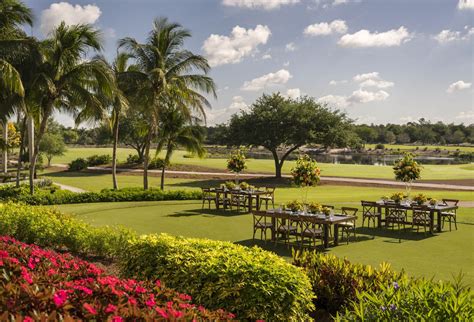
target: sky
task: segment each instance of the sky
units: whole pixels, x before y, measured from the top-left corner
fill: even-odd
[[[469,124],[474,123],[473,51],[474,35],[474,0],[80,0],[74,1],[24,0],[33,9],[36,17],[34,27],[28,31],[38,38],[44,38],[61,20],[69,24],[90,23],[102,30],[105,42],[104,55],[112,60],[117,50],[117,41],[125,36],[144,41],[154,18],[164,16],[190,30],[193,36],[184,44],[187,49],[207,57],[212,67],[210,74],[218,85],[217,100],[211,99],[212,109],[208,110],[208,125],[226,122],[231,115],[249,107],[263,93],[279,92],[293,98],[308,94],[332,108],[343,110],[358,123],[406,123],[423,117],[428,120]],[[73,125],[72,118],[58,114],[57,119],[65,125]]]

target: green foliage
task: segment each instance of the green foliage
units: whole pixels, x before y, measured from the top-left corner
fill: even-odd
[[[405,153],[403,158],[396,161],[393,168],[396,180],[408,183],[412,182],[421,178],[421,171],[422,167],[415,161],[411,153]]]
[[[87,158],[87,162],[88,166],[95,166],[107,164],[111,162],[112,160],[111,156],[107,154],[103,154],[105,155],[93,155]]]
[[[177,190],[165,191],[157,189],[144,190],[139,188],[127,188],[118,190],[106,189],[99,192],[91,192],[77,193],[65,190],[59,190],[55,188],[43,189],[36,188],[35,193],[31,195],[26,185],[22,185],[18,188],[11,186],[0,186],[0,201],[9,201],[20,202],[32,205],[46,205],[67,204],[86,203],[109,202],[142,201],[184,200],[197,200],[201,198],[201,192],[196,190],[194,191],[181,191]]]
[[[80,171],[86,169],[88,166],[87,160],[82,158],[77,158],[69,163],[69,171]]]
[[[141,161],[139,156],[135,154],[129,154],[126,161],[127,164],[131,164],[132,165],[141,163]]]
[[[150,160],[148,168],[151,169],[163,169],[163,167],[168,165],[163,158],[156,157],[151,160]]]
[[[377,291],[384,285],[398,280],[404,273],[394,273],[388,264],[381,264],[379,268],[375,269],[370,266],[358,264],[354,264],[345,259],[340,259],[333,255],[319,254],[315,252],[306,252],[295,252],[293,255],[293,264],[304,269],[310,279],[313,286],[313,291],[315,295],[314,303],[317,309],[323,309],[333,314],[339,311],[357,298],[357,293],[362,291],[369,290]]]
[[[299,157],[294,168],[291,169],[291,173],[294,183],[298,186],[306,187],[310,186],[314,186],[318,184],[320,180],[320,174],[321,172],[318,166],[316,161],[305,154],[305,155]]]
[[[474,301],[473,293],[470,288],[463,285],[461,275],[452,282],[435,281],[423,279],[411,280],[405,277],[391,283],[380,281],[375,289],[360,292],[355,300],[347,307],[345,312],[337,317],[337,321],[472,321],[474,317]]]
[[[376,144],[375,149],[378,150],[383,150],[385,149],[385,145],[380,143],[378,144]]]
[[[46,133],[43,137],[40,142],[39,148],[41,153],[45,155],[48,160],[48,167],[51,163],[51,161],[54,156],[59,156],[64,155],[67,149],[63,138],[60,134],[50,133]]]
[[[282,258],[256,247],[250,248],[225,242],[197,239],[188,239],[163,235],[150,235],[131,241],[121,258],[121,269],[125,276],[152,279],[159,278],[169,286],[191,295],[196,301],[209,308],[223,308],[234,313],[242,320],[251,320],[260,319],[285,321],[309,319],[307,313],[313,308],[311,286],[307,277],[302,270],[289,264]]]

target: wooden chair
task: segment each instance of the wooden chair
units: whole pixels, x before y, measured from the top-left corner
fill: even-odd
[[[204,209],[204,206],[207,201],[209,210],[211,207],[211,203],[213,200],[215,204],[216,202],[216,197],[211,191],[211,189],[207,188],[201,188],[202,192],[202,209]]]
[[[378,206],[376,202],[366,201],[361,201],[362,209],[362,227],[364,227],[365,220],[367,219],[368,221],[368,228],[370,227],[370,223],[372,220],[373,224],[374,229],[376,226],[376,221],[381,219],[381,214],[378,209]]]
[[[216,195],[215,199],[216,205],[222,206],[225,209],[229,207],[231,210],[232,208],[231,201],[229,197],[226,196],[226,191],[223,189],[216,189],[215,191]]]
[[[298,231],[298,226],[294,225],[295,221],[290,218],[294,216],[284,213],[274,213],[275,223],[276,221],[275,234],[275,244],[276,246],[281,236],[284,241],[289,247],[290,236],[296,236]]]
[[[343,222],[338,225],[341,230],[341,239],[345,238],[344,237],[344,233],[346,233],[346,239],[348,245],[349,243],[349,238],[352,233],[354,236],[354,241],[356,238],[356,222],[357,216],[356,218]],[[341,209],[342,215],[349,216],[356,216],[359,208],[343,207]]]
[[[258,230],[260,230],[260,239],[264,238],[265,244],[267,240],[267,235],[266,233],[269,228],[273,234],[274,226],[272,222],[272,215],[268,214],[264,211],[254,211],[253,214],[253,239],[255,239],[255,235]]]
[[[266,194],[260,196],[260,208],[263,202],[265,202],[266,209],[268,209],[268,205],[270,201],[271,203],[273,208],[275,208],[274,199],[274,193],[276,188],[274,187],[267,187],[265,188]]]
[[[301,247],[304,245],[305,239],[309,239],[310,245],[312,244],[316,249],[317,244],[316,243],[318,239],[321,240],[322,245],[323,243],[323,230],[319,228],[315,228],[316,226],[314,219],[309,216],[300,216],[301,243]]]
[[[405,228],[405,224],[407,220],[407,211],[408,210],[394,206],[388,208],[388,211],[385,219],[386,225],[391,225],[392,230],[394,229],[395,225],[396,224],[397,224],[399,232],[399,242],[401,242],[401,226],[402,224],[404,229]]]
[[[235,206],[237,207],[237,211],[240,211],[240,208],[243,207],[245,211],[246,206],[247,207],[248,198],[240,192],[240,190],[231,190],[230,193],[230,202],[231,206]]]
[[[457,229],[457,224],[456,217],[457,211],[458,210],[454,209],[453,210],[441,212],[442,224],[442,228],[444,228],[444,224],[447,219],[449,222],[449,226],[451,232],[451,223],[454,222],[456,231]],[[457,206],[459,202],[459,200],[453,199],[442,199],[443,204],[449,206]]]
[[[321,207],[325,208],[329,208],[333,210],[335,209],[335,206],[331,205],[321,205]],[[329,236],[332,237],[332,232],[330,228],[329,231]],[[319,228],[323,227],[321,226],[323,225],[319,224]]]
[[[428,231],[431,224],[431,222],[430,211],[428,207],[424,206],[413,206],[412,209],[413,209],[412,220],[412,230],[416,225],[418,233],[420,227],[421,225],[424,229],[425,236],[428,229]]]

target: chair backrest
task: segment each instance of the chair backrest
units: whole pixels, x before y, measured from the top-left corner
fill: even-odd
[[[455,199],[442,199],[442,201],[445,205],[452,206],[457,206],[459,202],[459,200]]]
[[[332,205],[322,205],[322,207],[333,209],[336,207]]]
[[[359,209],[357,208],[347,207],[343,207],[342,206],[341,211],[343,215],[352,216],[356,216]]]
[[[205,197],[209,197],[211,192],[211,189],[209,188],[201,188],[202,192],[202,196],[203,198]]]
[[[273,194],[274,193],[276,188],[274,187],[265,187],[265,191],[270,194]]]

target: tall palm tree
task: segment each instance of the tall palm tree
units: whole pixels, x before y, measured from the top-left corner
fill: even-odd
[[[112,73],[103,60],[96,58],[87,61],[87,55],[89,51],[98,51],[102,50],[100,33],[91,26],[81,24],[68,26],[62,22],[41,45],[41,51],[44,57],[38,64],[33,81],[34,89],[32,95],[37,103],[37,121],[39,126],[30,164],[30,190],[33,194],[33,181],[39,149],[39,143],[45,132],[48,121],[52,116],[54,112],[60,110],[73,115],[80,119],[82,111],[87,110],[87,114],[98,114],[105,113],[107,101],[103,99],[104,95],[110,98],[113,94],[114,84]]]
[[[165,167],[169,164],[173,153],[178,147],[182,147],[187,151],[201,157],[205,156],[205,150],[203,146],[203,142],[205,137],[205,132],[203,128],[199,126],[199,119],[193,117],[189,117],[182,113],[180,109],[174,106],[171,106],[166,108],[161,112],[159,126],[160,124],[160,130],[158,134],[158,143],[156,152],[156,156],[166,147],[165,157],[162,169],[160,187],[162,191],[164,187]]]
[[[119,47],[124,48],[135,61],[138,69],[132,72],[127,72],[125,76],[128,83],[136,86],[136,93],[141,100],[140,104],[148,119],[148,127],[144,163],[144,176],[143,181],[144,189],[148,189],[148,175],[149,153],[152,140],[157,131],[159,116],[164,106],[164,101],[171,98],[181,112],[189,115],[192,110],[205,116],[204,108],[211,105],[201,93],[212,94],[216,97],[215,84],[211,77],[207,76],[210,67],[206,59],[183,48],[185,40],[191,36],[190,32],[179,24],[169,22],[165,17],[154,20],[153,28],[144,44],[132,38],[124,38],[119,41]]]

